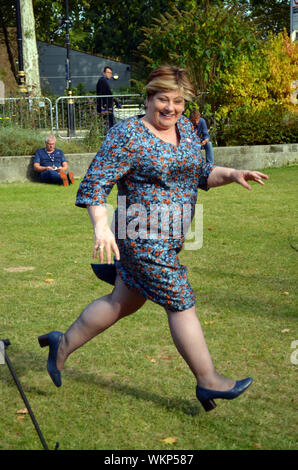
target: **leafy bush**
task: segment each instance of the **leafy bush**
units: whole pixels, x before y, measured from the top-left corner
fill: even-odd
[[[105,120],[102,116],[95,115],[90,125],[89,133],[84,139],[82,143],[86,149],[87,152],[91,152],[93,151],[97,152],[103,142],[104,136],[108,130],[108,116]]]
[[[234,58],[234,62],[229,71],[221,76],[221,86],[218,90],[221,102],[215,113],[216,119],[218,120],[229,117],[230,113],[242,107],[259,108],[272,108],[282,104],[293,112],[298,111],[294,108],[297,106],[293,101],[293,93],[298,73],[298,43],[293,43],[285,32],[276,36],[270,35],[253,55],[248,55],[242,54]]]
[[[258,45],[258,35],[254,23],[247,20],[245,10],[237,3],[218,1],[211,9],[210,2],[190,2],[194,5],[189,12],[175,8],[155,19],[152,24],[144,29],[145,38],[138,48],[143,60],[149,65],[150,70],[154,67],[167,63],[178,65],[187,69],[191,80],[198,95],[200,108],[205,102],[209,104],[213,112],[222,104],[221,86],[223,78],[239,55],[253,55]],[[146,66],[143,72],[147,74]]]
[[[257,109],[250,107],[243,107],[232,112],[227,123],[220,126],[217,137],[219,146],[263,145],[275,144],[296,143],[298,140],[298,113],[291,112],[285,107],[281,105],[274,105],[261,109]]]
[[[73,87],[72,90],[72,95],[75,96],[83,96],[88,94],[86,87],[82,82],[78,82],[76,87]],[[66,97],[68,95],[68,91],[66,90],[65,89],[65,93]]]

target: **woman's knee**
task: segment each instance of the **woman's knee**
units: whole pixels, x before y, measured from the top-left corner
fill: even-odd
[[[124,317],[133,313],[140,309],[144,303],[145,303],[146,299],[138,294],[130,290],[125,286],[117,284],[110,295],[110,301],[114,311],[118,313],[120,317]]]
[[[133,299],[125,298],[124,299],[112,298],[111,301],[112,307],[114,311],[114,312],[118,314],[120,318],[124,317],[136,312],[136,311],[140,309],[144,302],[137,302]]]

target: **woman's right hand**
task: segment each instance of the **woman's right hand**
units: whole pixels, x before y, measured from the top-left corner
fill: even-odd
[[[107,263],[110,264],[112,261],[112,253],[114,253],[116,260],[120,260],[120,253],[116,242],[115,237],[109,226],[108,221],[107,211],[105,205],[97,205],[93,206],[88,206],[88,211],[94,230],[94,239],[93,258],[95,259],[99,256],[100,263],[104,263],[104,251],[106,254]]]
[[[120,255],[119,251],[114,235],[109,227],[106,223],[103,227],[101,223],[97,223],[94,227],[94,239],[93,258],[96,259],[98,255],[100,263],[104,263],[104,251],[106,254],[106,259],[109,265],[112,261],[112,253],[114,253],[116,260],[120,260]]]

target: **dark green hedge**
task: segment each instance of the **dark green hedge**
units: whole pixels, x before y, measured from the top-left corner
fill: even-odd
[[[298,143],[298,112],[290,112],[284,107],[280,105],[275,105],[268,108],[260,110],[256,110],[252,108],[241,108],[231,113],[227,122],[220,124],[217,128],[217,146],[223,146],[261,145],[277,144],[294,143]]]

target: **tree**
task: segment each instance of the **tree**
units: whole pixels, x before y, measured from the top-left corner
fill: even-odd
[[[242,55],[235,58],[234,63],[229,72],[222,76],[222,102],[214,114],[218,124],[217,129],[217,141],[219,145],[252,145],[276,143],[286,143],[297,142],[298,134],[298,115],[291,85],[296,79],[298,75],[298,43],[292,43],[286,31],[277,35],[269,34],[267,39],[263,41],[253,55]],[[228,126],[223,125],[228,118]]]
[[[298,74],[298,47],[297,43],[292,43],[286,32],[275,35],[271,33],[266,41],[261,44],[252,56],[244,55],[240,56],[235,59],[229,73],[222,75],[222,102],[216,113],[218,118],[227,117],[234,109],[245,108],[250,112],[257,109],[268,108],[278,104],[291,111],[295,111],[295,106],[291,101],[291,96],[293,92],[291,85],[297,78]]]
[[[24,70],[29,91],[34,95],[41,95],[40,87],[39,70],[35,31],[35,23],[33,9],[32,0],[19,0],[19,4],[21,17],[22,37],[22,47],[24,66]],[[10,64],[15,80],[18,81],[18,75],[15,63],[17,56],[14,56],[13,51],[17,42],[13,43],[14,34],[9,36],[8,31],[10,29],[16,29],[16,6],[15,2],[8,2],[4,0],[0,0],[1,25],[4,33],[6,49],[7,49]]]
[[[153,26],[145,28],[145,39],[139,49],[141,55],[147,62],[151,68],[166,63],[173,63],[187,68],[198,93],[202,94],[200,100],[201,104],[208,102],[212,111],[216,110],[221,102],[221,76],[228,71],[235,57],[244,53],[251,53],[257,46],[257,35],[254,23],[246,18],[245,11],[229,2],[218,1],[212,7],[209,2],[205,2],[199,7],[197,6],[190,11],[180,11],[176,8],[173,14],[167,13],[156,20]]]
[[[15,20],[16,15],[15,12],[15,7],[13,4],[9,3],[4,0],[0,0],[0,27],[2,28],[4,41],[6,49],[12,75],[17,83],[17,72],[14,55],[14,51],[15,47],[11,44],[11,40],[9,32],[9,28],[14,25],[12,18]],[[3,71],[6,73],[8,71]]]
[[[270,30],[276,33],[282,31],[286,27],[289,31],[289,9],[288,0],[211,0],[97,0],[69,0],[69,9],[71,22],[70,35],[70,42],[72,48],[113,58],[118,58],[124,62],[131,63],[139,60],[137,52],[138,47],[145,39],[143,27],[152,27],[154,19],[168,13],[173,14],[173,7],[180,11],[190,11],[197,9],[208,13],[219,5],[222,9],[234,7],[234,11],[241,10],[241,14],[249,22],[254,21],[259,31],[266,36]],[[58,22],[65,16],[65,6],[63,0],[33,0],[36,23],[36,32],[38,40],[47,41],[53,39],[58,44],[64,45],[65,39],[63,30],[58,30],[59,26]]]
[[[35,32],[35,21],[34,17],[32,0],[20,0],[20,6],[22,29],[23,56],[24,60],[24,69],[28,90],[31,96],[41,96],[38,55]]]
[[[249,16],[256,21],[259,30],[266,36],[270,33],[277,34],[284,31],[285,28],[289,34],[290,28],[290,4],[289,0],[239,0],[239,4],[246,7]]]
[[[86,52],[98,54],[131,63],[137,59],[136,51],[138,46],[144,38],[143,26],[151,25],[152,19],[169,10],[174,6],[189,9],[197,0],[96,0],[92,1],[86,0],[75,1],[69,0],[69,7],[71,23],[70,34],[70,41],[72,49],[78,49]],[[52,38],[59,44],[63,44],[64,40],[63,30],[58,31],[58,21],[65,16],[64,1],[34,0],[34,7],[36,18],[37,35],[40,40],[47,41]]]
[[[65,41],[65,32],[63,28],[61,28],[61,21],[66,18],[65,0],[33,0],[34,9],[36,24],[36,34],[39,41],[50,42],[55,41],[56,44],[64,45]],[[93,38],[94,25],[99,20],[95,15],[92,19],[92,25],[86,16],[92,4],[97,2],[91,2],[88,0],[69,0],[70,33],[72,46],[74,49],[79,41],[85,40],[85,50],[87,53]]]

